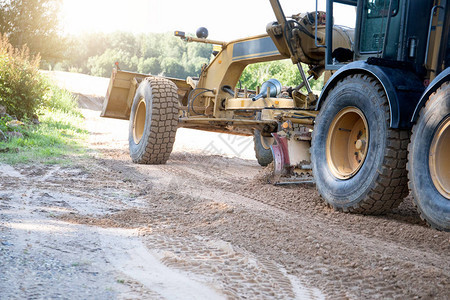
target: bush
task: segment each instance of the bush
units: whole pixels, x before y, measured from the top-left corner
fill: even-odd
[[[40,60],[39,56],[30,56],[28,50],[25,46],[20,50],[13,47],[8,41],[6,37],[0,35],[0,105],[4,106],[8,114],[20,120],[24,120],[31,119],[43,109],[58,110],[65,113],[76,114],[80,114],[77,107],[77,102],[70,92],[60,88],[39,71],[39,66]]]
[[[76,98],[68,91],[60,88],[54,83],[45,77],[41,75],[43,84],[47,86],[46,91],[42,98],[44,103],[36,110],[36,114],[39,115],[39,124],[32,122],[26,117],[22,118],[22,122],[12,119],[8,114],[0,118],[0,158],[0,162],[15,163],[41,162],[48,163],[55,163],[64,162],[64,157],[83,153],[82,140],[87,136],[87,131],[83,129],[84,118],[78,108]]]
[[[20,119],[26,118],[30,118],[35,114],[37,110],[44,102],[44,96],[48,88],[47,82],[43,78],[39,71],[40,56],[30,56],[28,48],[25,46],[20,49],[16,49],[9,43],[7,38],[0,35],[0,105],[6,107],[7,113]]]

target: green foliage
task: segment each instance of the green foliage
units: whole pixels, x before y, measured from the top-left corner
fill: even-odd
[[[107,49],[103,54],[88,58],[87,66],[90,71],[90,74],[94,76],[109,77],[115,62],[120,62],[120,67],[126,70],[136,70],[137,66],[133,61],[127,53],[127,52],[121,49]]]
[[[39,56],[33,57],[29,55],[28,47],[24,46],[21,50],[15,48],[10,44],[5,36],[0,37],[0,104],[6,107],[8,113],[20,119],[33,116],[38,108],[44,103],[44,95],[48,87],[43,77],[39,72],[38,68],[40,59]]]
[[[7,126],[7,122],[11,121],[13,119],[5,115],[5,117],[0,117],[0,139],[4,138],[2,134],[3,132],[3,134],[8,131],[9,127]]]
[[[12,163],[34,161],[55,162],[55,156],[59,157],[73,151],[81,151],[79,144],[79,139],[87,133],[82,129],[82,117],[77,107],[76,99],[67,91],[59,88],[38,71],[39,57],[33,57],[28,54],[28,50],[25,46],[20,50],[14,48],[5,37],[0,37],[0,104],[6,108],[7,115],[0,118],[0,160]],[[30,121],[37,113],[41,123],[37,125]],[[10,116],[18,117],[22,122],[15,120]]]
[[[8,37],[12,45],[17,48],[21,48],[26,44],[32,54],[35,55],[40,54],[43,60],[50,62],[54,62],[63,58],[62,54],[65,48],[65,42],[59,32],[59,24],[58,16],[61,0],[0,0],[0,32]]]
[[[0,140],[7,138],[6,133],[11,132],[17,132],[25,136],[27,135],[28,125],[23,123],[23,125],[19,125],[15,126],[10,123],[14,122],[15,121],[10,116],[6,115],[8,116],[0,117]],[[21,121],[20,124],[22,124]]]
[[[88,133],[83,127],[83,119],[80,115],[68,114],[59,110],[51,110],[47,109],[42,111],[40,119],[41,124],[37,125],[26,124],[15,131],[21,132],[24,137],[14,137],[5,142],[5,141],[0,142],[0,152],[4,152],[0,156],[0,161],[6,162],[11,164],[20,163],[36,162],[51,163],[66,163],[64,157],[70,155],[84,155],[82,143]],[[0,121],[0,128],[3,128],[3,121]]]
[[[111,34],[95,33],[79,36],[70,37],[70,46],[66,53],[66,60],[60,64],[56,68],[63,71],[73,70],[96,76],[109,77],[115,62],[119,62],[119,67],[124,70],[147,74],[160,75],[184,79],[188,76],[198,76],[202,65],[209,62],[211,58],[212,46],[207,44],[187,43],[178,38],[174,37],[172,33],[163,34],[159,33],[154,33],[134,35],[130,33],[116,32]]]
[[[140,58],[138,63],[138,67],[137,71],[140,73],[147,74],[158,74],[162,73],[162,67],[158,58],[154,57],[150,57],[150,58],[143,59],[145,58]]]
[[[47,78],[39,71],[39,56],[34,57],[29,55],[28,48],[25,46],[20,50],[13,47],[5,36],[0,37],[0,105],[4,106],[8,114],[22,120],[30,119],[40,111],[44,107],[56,110],[60,110],[67,113],[77,114],[77,104],[72,95],[67,91],[60,89]]]
[[[73,114],[79,114],[76,101],[68,91],[59,88],[39,71],[40,56],[29,56],[28,48],[25,46],[20,50],[13,47],[5,36],[0,37],[0,105],[4,106],[8,114],[21,120],[31,118],[43,108],[47,108]]]
[[[255,90],[257,86],[261,86],[262,83],[272,78],[279,80],[283,86],[289,86],[293,87],[299,85],[302,81],[300,73],[296,65],[293,65],[290,60],[283,60],[281,61],[277,61],[248,65],[242,74],[240,80],[241,87],[247,87],[248,89]],[[323,78],[316,81],[310,81],[313,90],[320,91],[323,85]],[[307,72],[307,67],[303,66],[305,73]]]
[[[46,79],[47,88],[46,92],[44,96],[44,105],[38,111],[38,115],[44,114],[48,110],[55,112],[58,111],[68,115],[81,117],[82,116],[78,106],[77,99],[72,93],[65,89],[59,87],[49,79]]]
[[[71,37],[71,44],[66,55],[68,59],[57,67],[64,72],[72,70],[96,76],[109,77],[116,61],[121,69],[136,72],[184,79],[188,76],[197,77],[200,73],[202,65],[206,64],[211,60],[212,46],[207,44],[195,43],[187,43],[169,33],[164,34],[158,33],[153,33],[134,35],[130,33],[117,32],[109,34],[94,33]],[[267,80],[271,78],[276,78],[286,86],[296,86],[302,81],[297,67],[287,60],[249,65],[244,71],[241,77],[241,84],[253,90]],[[320,90],[324,80],[311,81],[313,89]]]
[[[172,57],[168,57],[163,60],[161,64],[164,71],[164,75],[170,77],[176,77],[176,76],[184,73],[184,69],[182,64],[176,58]]]

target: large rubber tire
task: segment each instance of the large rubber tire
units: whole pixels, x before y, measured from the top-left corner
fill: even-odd
[[[430,96],[424,108],[421,110],[419,118],[412,131],[411,142],[409,146],[408,169],[409,185],[416,205],[422,218],[428,222],[433,228],[446,231],[450,231],[450,119],[450,83],[446,82],[435,93]]]
[[[147,77],[140,83],[135,95],[132,106],[130,115],[129,134],[129,151],[133,162],[141,164],[164,164],[169,158],[175,139],[178,122],[178,98],[176,85],[171,81],[167,79],[159,77]]]
[[[260,131],[256,129],[254,131],[253,139],[254,141],[254,145],[255,155],[258,162],[261,166],[266,166],[270,164],[273,160],[273,157],[272,152],[270,147],[273,143],[273,137],[266,137],[262,136]]]
[[[337,210],[348,212],[368,214],[379,214],[384,213],[398,206],[404,197],[408,195],[406,164],[407,154],[407,147],[409,140],[409,131],[393,129],[389,127],[390,118],[388,101],[383,88],[377,80],[366,75],[357,74],[344,78],[338,82],[328,95],[316,119],[312,139],[311,156],[313,172],[317,189],[326,202]],[[331,139],[329,133],[349,131],[352,135],[349,129],[331,127],[346,110],[351,118],[360,118],[364,126],[366,139],[363,144],[365,148],[365,154],[363,159],[357,159],[356,167],[339,177],[334,168],[334,157],[341,157],[340,151],[336,151],[339,140]],[[350,151],[353,142],[348,138],[347,146]],[[349,157],[353,154],[348,152],[342,154]]]

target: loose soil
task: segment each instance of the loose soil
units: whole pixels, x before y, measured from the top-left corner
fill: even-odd
[[[449,299],[450,281],[450,234],[430,229],[419,217],[409,197],[398,208],[385,216],[368,216],[339,213],[326,206],[312,185],[273,186],[265,182],[269,169],[261,168],[253,157],[251,138],[208,133],[179,128],[174,151],[166,165],[136,165],[131,162],[127,148],[128,121],[99,118],[101,95],[95,93],[89,94],[74,87],[72,91],[79,94],[90,136],[86,146],[91,150],[88,157],[74,157],[71,166],[33,164],[12,166],[0,164],[0,299],[47,298],[94,299],[232,299]],[[64,74],[58,77],[80,84],[94,80],[86,76]],[[94,79],[106,86],[107,80]]]

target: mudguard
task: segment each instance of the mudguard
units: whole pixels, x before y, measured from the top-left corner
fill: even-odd
[[[349,64],[339,69],[328,81],[324,87],[317,103],[316,108],[318,111],[324,102],[329,92],[342,78],[355,74],[367,74],[378,80],[383,87],[389,103],[390,109],[390,128],[412,128],[411,117],[422,95],[425,88],[421,80],[411,71],[405,68],[392,67],[370,64],[364,61],[357,61]]]
[[[423,107],[430,96],[433,93],[445,82],[450,80],[450,66],[443,71],[430,83],[425,91],[421,97],[415,108],[414,112],[411,119],[411,122],[414,123],[416,122],[420,112],[421,108]]]

